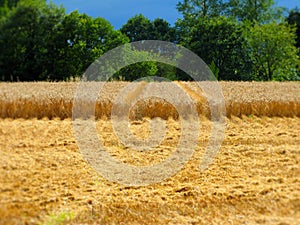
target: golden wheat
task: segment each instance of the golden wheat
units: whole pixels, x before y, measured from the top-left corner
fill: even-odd
[[[68,82],[53,83],[41,82],[31,83],[0,83],[0,118],[41,118],[45,117],[52,118],[58,117],[63,119],[72,117],[72,112],[74,97],[79,83]],[[219,82],[226,102],[227,117],[247,115],[266,116],[272,117],[274,116],[287,117],[300,116],[300,82],[268,82],[264,83],[254,82]],[[129,114],[131,119],[139,119],[143,117],[160,117],[166,119],[170,117],[176,119],[180,116],[172,104],[161,98],[153,97],[153,98],[143,99],[137,102],[131,109]],[[129,83],[127,82],[107,82],[104,86],[96,102],[95,109],[95,114],[97,118],[109,118],[111,114],[114,101],[118,95]],[[203,115],[209,118],[210,112],[206,99],[196,82],[173,82],[185,91],[194,100],[199,115]],[[135,83],[132,90],[126,97],[126,101],[130,101],[143,92],[147,83]],[[177,104],[188,112],[191,106],[179,98]],[[91,82],[88,87],[98,88],[104,83]],[[163,88],[168,83],[156,83]],[[170,90],[170,94],[176,94],[174,90]]]

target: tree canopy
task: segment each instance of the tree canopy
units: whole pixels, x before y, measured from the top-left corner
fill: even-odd
[[[288,17],[287,16],[287,21],[290,25],[294,25],[296,28],[296,36],[297,34],[296,40],[297,44],[296,45],[299,49],[300,47],[300,11],[297,7],[296,9],[291,10]]]
[[[174,26],[170,25],[166,20],[159,18],[151,20],[141,14],[133,16],[118,31],[106,20],[100,17],[94,18],[88,15],[74,11],[68,14],[63,6],[58,6],[46,0],[0,0],[0,81],[30,81],[47,80],[51,81],[68,80],[82,76],[89,65],[102,55],[115,47],[131,42],[146,40],[160,40],[182,45],[194,52],[204,60],[219,80],[258,80],[262,81],[273,80],[300,80],[300,50],[300,13],[298,9],[291,10],[285,19],[284,15],[285,9],[277,7],[273,0],[182,0],[173,6],[184,16],[177,20]],[[158,76],[173,80],[191,80],[189,76],[178,69],[161,63],[147,61],[147,53],[141,49],[130,56],[146,61],[127,66],[116,73],[112,78],[132,81],[144,76]],[[124,54],[133,54],[125,51]]]
[[[296,38],[295,31],[296,29],[291,27],[284,23],[280,24],[273,23],[266,24],[250,26],[248,30],[245,28],[245,36],[247,37],[251,51],[251,57],[253,61],[252,65],[253,67],[253,75],[256,80],[265,80],[269,81],[274,80],[299,80],[299,76],[297,75],[300,64],[299,57],[299,50],[295,46],[296,43],[295,38]]]
[[[21,0],[16,6],[12,8],[7,16],[6,20],[1,23],[0,47],[1,51],[0,58],[0,76],[2,80],[13,81],[57,80],[66,80],[72,77],[81,76],[91,63],[105,52],[120,45],[128,42],[128,38],[119,31],[114,30],[111,24],[103,18],[93,18],[85,14],[80,14],[76,11],[66,15],[64,8],[51,3],[49,4],[42,0]]]
[[[236,22],[224,17],[218,17],[220,18],[204,19],[200,19],[187,35],[190,38],[186,38],[187,41],[183,43],[186,47],[191,49],[209,65],[219,80],[249,80],[248,74],[251,72],[249,67],[250,63],[248,51],[245,49],[247,45],[246,41],[242,34],[242,29]]]

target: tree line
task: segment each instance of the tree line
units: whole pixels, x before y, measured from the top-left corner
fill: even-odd
[[[285,8],[276,7],[273,0],[181,0],[176,6],[182,17],[172,26],[166,21],[159,18],[150,20],[141,14],[131,18],[117,31],[108,21],[100,17],[95,18],[75,11],[68,14],[63,6],[58,6],[45,0],[0,0],[0,81],[36,81],[43,80],[52,81],[69,80],[81,77],[90,64],[106,52],[118,46],[135,41],[146,40],[159,40],[172,42],[186,47],[202,58],[219,80],[246,80],[269,81],[300,80],[300,12],[298,8],[288,12]],[[155,76],[164,77],[171,80],[191,80],[188,75],[176,68],[162,63],[148,61],[131,65],[122,69],[115,74],[113,79],[131,81],[147,76]],[[137,57],[146,57],[145,53],[140,53]]]

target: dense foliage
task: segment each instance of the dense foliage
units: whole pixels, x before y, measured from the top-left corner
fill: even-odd
[[[275,80],[300,80],[300,62],[299,58],[300,36],[300,13],[298,9],[291,10],[286,18],[283,17],[285,9],[276,7],[273,0],[181,0],[176,7],[183,17],[179,19],[173,27],[165,20],[158,18],[152,21],[140,14],[131,18],[119,30],[115,30],[109,22],[100,17],[94,18],[76,11],[66,14],[65,9],[45,0],[0,0],[0,81],[9,81],[68,80],[82,76],[89,65],[106,52],[116,47],[133,41],[150,40],[159,40],[172,42],[186,47],[201,57],[209,66],[219,80],[258,80],[262,81]],[[147,61],[147,51],[136,51],[132,58],[145,59],[145,62],[137,63],[126,67],[116,72],[112,79],[117,80],[134,80],[147,76],[158,76],[173,80],[187,80],[192,79],[178,69],[165,64]]]

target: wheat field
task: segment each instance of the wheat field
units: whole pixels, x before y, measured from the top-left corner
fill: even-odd
[[[179,172],[159,183],[143,186],[131,187],[107,180],[104,176],[96,172],[86,160],[78,146],[78,141],[74,135],[72,116],[73,99],[78,83],[0,83],[0,221],[0,225],[21,224],[43,224],[47,225],[70,224],[242,224],[261,224],[296,225],[300,223],[300,83],[251,83],[220,82],[226,102],[227,115],[225,136],[221,147],[212,164],[204,171],[198,170],[211,134],[212,128],[207,101],[195,83],[179,82],[174,83],[188,94],[196,103],[196,108],[199,114],[199,137],[192,156]],[[150,123],[153,117],[161,117],[166,124],[166,132],[163,140],[151,151],[137,151],[123,144],[115,132],[110,115],[114,101],[120,90],[130,83],[124,82],[114,82],[105,84],[103,96],[96,100],[96,128],[98,137],[108,153],[118,161],[137,167],[158,164],[168,158],[176,149],[183,130],[181,117],[173,106],[166,101],[156,98],[139,101],[129,112],[130,131],[141,140],[145,140],[150,134]],[[128,101],[141,93],[146,83],[136,83],[129,94]],[[189,109],[187,105],[182,104],[183,109]]]
[[[72,118],[72,110],[74,97],[79,83],[54,83],[38,82],[36,83],[0,83],[0,118],[36,118],[40,119],[46,117],[51,119],[57,117],[63,119],[68,118]],[[241,117],[243,115],[267,116],[271,117],[276,116],[284,116],[289,117],[296,116],[300,116],[300,82],[285,82],[287,83],[271,82],[262,83],[256,82],[219,82],[226,102],[226,112],[228,117],[235,116]],[[157,116],[165,119],[169,117],[178,118],[178,114],[172,105],[161,99],[154,98],[144,102],[140,102],[135,109],[139,111],[139,115],[132,111],[131,119],[136,119],[144,116],[152,118]],[[96,102],[96,109],[95,116],[98,118],[110,118],[112,108],[114,100],[120,91],[129,84],[126,82],[107,82],[104,86],[100,95]],[[210,112],[206,99],[201,90],[196,83],[190,82],[176,82],[176,84],[192,97],[195,102],[199,115],[203,115],[209,118]],[[135,83],[132,87],[134,92],[138,92],[145,84],[141,83]],[[104,84],[95,82],[89,85],[94,89]],[[190,108],[182,103],[183,107]],[[161,82],[161,86],[166,85]]]

